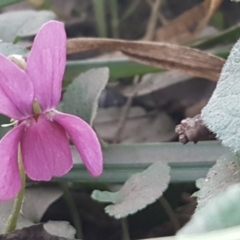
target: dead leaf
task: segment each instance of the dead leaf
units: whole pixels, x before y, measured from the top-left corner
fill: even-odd
[[[147,74],[143,76],[140,83],[135,85],[127,86],[121,89],[121,92],[124,96],[128,97],[135,96],[142,96],[167,87],[176,83],[184,81],[189,80],[190,77],[188,75],[174,71],[169,71],[167,72],[160,73],[154,74]]]
[[[215,81],[219,80],[218,79],[225,60],[213,55],[206,52],[195,49],[171,44],[165,43],[158,43],[139,41],[115,40],[111,39],[91,38],[74,38],[68,40],[67,44],[68,54],[86,51],[89,50],[118,51],[120,51],[131,58],[141,63],[171,70],[178,70],[187,74],[204,78]]]
[[[72,12],[76,6],[78,2],[78,0],[67,0],[69,1],[61,0],[51,0],[51,10],[52,10],[60,17],[64,19],[70,19]]]
[[[213,14],[218,8],[221,4],[223,0],[205,0],[204,2],[192,8],[170,22],[165,26],[156,31],[155,40],[158,41],[172,43],[186,43],[191,41],[197,38],[201,31],[205,28]]]
[[[122,130],[120,138],[120,142],[161,142],[168,141],[172,140],[175,136],[174,129],[174,124],[171,118],[164,112],[153,112],[147,113],[143,108],[139,107],[131,107],[129,110],[128,116]],[[124,108],[120,108],[110,107],[112,108],[99,109],[97,116],[94,122],[94,126],[100,137],[106,141],[113,142],[115,138],[118,127],[118,122]]]
[[[44,2],[44,0],[29,0],[27,1],[37,7],[40,7]]]
[[[6,234],[0,235],[0,240],[73,240],[73,238],[69,239],[71,238],[60,237],[55,235],[50,234],[45,228],[44,224],[36,224],[38,225],[33,225],[29,227],[24,228],[19,230],[16,230],[10,233]]]

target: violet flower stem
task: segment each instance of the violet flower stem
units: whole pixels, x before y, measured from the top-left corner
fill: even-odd
[[[122,240],[130,240],[130,236],[128,227],[128,223],[127,218],[123,218],[121,219],[122,229]]]
[[[22,156],[20,148],[20,146],[19,145],[18,154],[18,162],[20,174],[22,186],[21,189],[17,195],[15,199],[13,209],[11,214],[8,219],[6,224],[5,233],[8,233],[14,231],[16,228],[18,219],[22,205],[23,200],[24,198],[24,194],[26,182],[26,177],[24,169],[22,160]]]
[[[68,187],[65,183],[61,182],[60,185],[63,192],[63,196],[68,206],[70,214],[72,218],[73,222],[73,224],[76,230],[76,234],[77,238],[82,239],[83,239],[82,226],[81,222],[81,218],[80,217],[75,203],[73,198],[72,197]]]

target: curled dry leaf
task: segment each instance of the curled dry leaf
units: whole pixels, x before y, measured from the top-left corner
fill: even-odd
[[[0,240],[35,240],[39,239],[44,240],[72,240],[75,238],[67,238],[55,235],[56,234],[53,235],[48,232],[48,227],[45,227],[45,224],[38,224],[36,225],[35,225],[11,232],[11,233],[0,235]],[[59,230],[56,229],[57,235],[59,231]],[[52,232],[53,228],[53,226],[51,229]],[[59,227],[57,224],[56,227]]]
[[[184,144],[188,143],[190,141],[194,141],[192,142],[196,143],[201,140],[211,140],[215,139],[215,134],[214,134],[211,132],[209,130],[204,124],[200,114],[199,114],[192,118],[187,118],[183,120],[182,120],[180,124],[176,126],[175,131],[179,136],[179,141],[183,143]]]
[[[171,70],[178,70],[192,76],[196,76],[208,79],[213,81],[217,81],[219,77],[220,72],[225,61],[223,59],[213,55],[206,52],[195,49],[171,44],[165,43],[157,43],[141,41],[136,41],[118,40],[99,38],[74,38],[67,41],[68,54],[90,50],[116,51],[120,51],[131,58],[141,63]]]
[[[119,137],[119,142],[123,142],[127,143],[134,142],[160,142],[171,141],[176,136],[174,132],[174,124],[172,120],[165,112],[161,111],[155,112],[151,112],[147,113],[143,108],[139,107],[130,107],[129,111]],[[114,142],[116,134],[118,130],[118,126],[119,120],[124,110],[123,108],[109,107],[111,108],[104,108],[98,110],[98,114],[94,122],[94,126],[99,135],[104,141],[109,142]]]
[[[205,27],[208,23],[211,17],[221,4],[223,0],[206,0],[192,8],[173,20],[163,27],[156,31],[155,40],[164,42],[173,43],[184,43],[189,42],[195,39]]]

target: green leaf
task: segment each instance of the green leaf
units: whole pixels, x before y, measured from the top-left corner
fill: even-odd
[[[107,26],[106,11],[106,7],[105,0],[94,0],[92,1],[94,12],[95,17],[96,21],[96,24],[99,37],[107,37]]]
[[[46,22],[50,20],[55,19],[56,17],[54,13],[50,11],[39,11],[39,12],[32,10],[23,10],[25,11],[7,12],[0,15],[0,39],[5,42],[12,42],[16,43],[17,41],[23,37],[32,36],[36,34],[41,26]]]
[[[132,61],[125,57],[125,58],[106,60],[98,60],[94,59],[92,60],[87,60],[69,61],[67,62],[66,71],[64,77],[65,82],[71,81],[75,78],[81,73],[85,72],[90,69],[95,68],[108,67],[110,71],[110,79],[115,79],[119,78],[132,77],[136,75],[140,76],[151,72],[159,72],[164,70],[158,68],[142,64]]]
[[[9,43],[0,43],[0,53],[4,55],[4,56],[8,56],[12,54],[27,55],[29,51],[26,49],[20,46]]]
[[[111,193],[111,192],[95,190],[92,194],[92,198],[101,202],[109,202],[114,203],[108,206],[104,209],[110,216],[114,216],[116,218],[122,218],[135,213],[140,210],[144,208],[148,205],[154,202],[159,198],[160,198],[167,187],[170,179],[170,168],[165,164],[160,162],[156,162],[150,166],[144,171],[136,174],[131,177],[123,186],[118,192]]]
[[[127,144],[112,144],[103,148],[104,162],[104,172],[100,177],[96,178],[91,177],[82,163],[78,152],[75,147],[72,147],[72,152],[74,163],[73,169],[67,174],[59,178],[54,178],[53,181],[64,181],[66,182],[71,181],[77,183],[87,182],[88,183],[123,183],[132,175],[144,170],[151,164],[160,160],[167,164],[169,164],[171,168],[171,182],[182,182],[197,181],[195,180],[206,176],[208,171],[214,164],[216,160],[224,154],[228,153],[228,150],[217,141],[206,142],[200,142],[197,144],[189,144],[183,147],[181,143],[174,142],[166,143],[149,143]]]
[[[62,109],[64,112],[72,114],[78,116],[90,124],[92,124],[94,118],[96,114],[98,105],[98,99],[102,91],[105,87],[108,81],[109,76],[109,72],[108,68],[100,68],[98,69],[93,69],[83,74],[76,78],[71,85],[67,88],[66,92],[63,97],[63,102]]]
[[[191,220],[178,232],[178,235],[184,235],[201,233],[213,231],[215,230],[227,228],[235,226],[240,225],[240,206],[239,202],[240,194],[240,184],[236,184],[231,186],[224,192],[220,194],[216,197],[212,199],[202,208],[193,215]]]
[[[240,183],[240,173],[239,160],[238,156],[235,155],[231,153],[227,154],[229,155],[225,155],[218,159],[216,163],[209,171],[205,180],[201,182],[200,187],[199,185],[200,189],[197,193],[198,201],[197,211],[201,209],[203,207],[210,201],[219,194],[225,191],[228,187],[237,183]]]
[[[19,3],[25,0],[1,0],[0,3],[0,8],[6,7],[13,4]]]
[[[240,149],[240,105],[240,80],[239,82],[240,74],[240,39],[234,46],[223,68],[218,82],[215,90],[207,105],[202,111],[202,116],[203,120],[209,129],[217,135],[224,145],[234,150],[239,151]]]

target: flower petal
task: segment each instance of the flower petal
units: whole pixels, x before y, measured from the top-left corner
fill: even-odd
[[[16,64],[12,62],[4,56],[0,54],[0,113],[1,113],[15,119],[19,120],[29,116],[32,114],[33,89],[33,86],[26,72],[19,68]]]
[[[21,188],[21,181],[18,164],[18,145],[20,141],[21,136],[24,129],[24,125],[20,125],[16,127],[15,127],[11,130],[1,139],[0,144],[0,170],[1,168],[0,177],[0,200],[2,201],[6,201],[12,198],[17,195]]]
[[[65,174],[71,169],[73,164],[71,152],[68,139],[65,130],[58,124],[46,118],[47,117],[43,114],[38,117],[37,121],[32,118],[28,123],[22,138],[21,144],[22,148],[23,162],[25,170],[27,174],[31,179],[39,181],[46,181],[50,180],[54,176],[60,177]]]
[[[77,149],[84,163],[91,174],[96,177],[102,173],[103,165],[101,146],[95,132],[86,122],[79,118],[73,115],[60,113],[56,113],[53,117],[54,120],[64,127]]]
[[[36,36],[29,56],[27,60],[27,65],[26,70],[32,81],[34,86],[35,97],[40,104],[43,111],[56,107],[60,99],[61,95],[62,80],[65,68],[66,62],[66,35],[64,27],[62,23],[55,21],[49,21],[48,23],[44,24]]]

